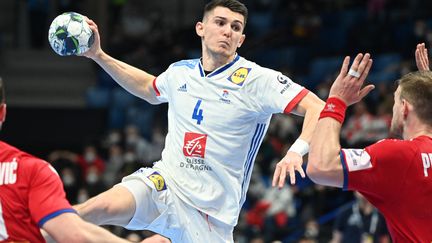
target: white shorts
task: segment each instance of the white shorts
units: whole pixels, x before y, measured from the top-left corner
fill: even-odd
[[[209,243],[223,243],[233,243],[233,226],[228,225],[217,220],[201,212],[195,208],[185,203],[171,191],[161,175],[153,169],[149,168],[141,168],[136,172],[123,178],[122,182],[116,185],[120,185],[127,188],[134,196],[136,205],[136,210],[133,217],[129,223],[124,227],[131,230],[149,230],[167,237],[174,243],[200,243],[204,242]]]

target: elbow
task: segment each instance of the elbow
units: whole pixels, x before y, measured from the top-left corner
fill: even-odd
[[[317,184],[321,184],[320,177],[322,174],[321,168],[318,166],[323,163],[312,156],[310,153],[308,162],[307,164],[306,173],[309,178],[315,183]]]
[[[331,163],[327,163],[326,161],[322,159],[322,156],[316,156],[312,153],[311,155],[310,153],[309,159],[306,170],[306,173],[311,180],[316,184],[324,185],[329,186],[333,184],[334,183],[328,183],[332,181],[332,177],[335,170]]]

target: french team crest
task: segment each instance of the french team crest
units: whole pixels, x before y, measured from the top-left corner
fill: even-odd
[[[231,74],[228,78],[229,81],[240,86],[242,86],[248,75],[251,69],[252,68],[239,67],[241,68],[239,68]]]

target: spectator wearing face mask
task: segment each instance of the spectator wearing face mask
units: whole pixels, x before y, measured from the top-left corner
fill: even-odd
[[[101,177],[101,174],[99,170],[96,165],[90,165],[87,170],[87,172],[85,178],[85,188],[87,188],[88,194],[91,198],[92,197],[106,190],[106,186]]]
[[[88,172],[87,171],[90,166],[95,166],[97,169],[99,173],[103,173],[105,169],[105,163],[101,156],[99,155],[97,150],[95,146],[93,145],[86,145],[83,150],[83,154],[79,155],[77,155],[76,161],[79,166],[80,166],[82,173],[83,178],[85,178]]]

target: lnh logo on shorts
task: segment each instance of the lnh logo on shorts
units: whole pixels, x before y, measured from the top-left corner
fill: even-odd
[[[166,185],[164,179],[159,173],[155,172],[153,173],[147,177],[147,178],[153,182],[157,191],[161,191],[166,189]]]
[[[183,152],[185,156],[190,157],[195,157],[204,158],[205,156],[205,152],[207,135],[205,134],[194,133],[190,132],[186,132],[185,134],[184,141]]]

